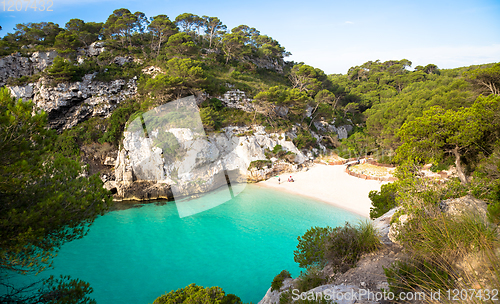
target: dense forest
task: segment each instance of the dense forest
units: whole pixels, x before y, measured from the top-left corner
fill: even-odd
[[[122,8],[115,11],[102,23],[71,19],[62,27],[51,22],[21,24],[0,40],[0,57],[16,53],[26,57],[36,51],[56,50],[58,54],[52,66],[41,72],[6,81],[8,86],[18,86],[46,78],[54,85],[82,80],[84,75],[93,73],[96,80],[107,82],[118,79],[138,78],[138,95],[119,104],[110,117],[94,117],[70,129],[55,131],[46,129],[47,117],[42,112],[32,116],[33,103],[16,103],[5,89],[0,92],[1,108],[0,122],[1,148],[0,203],[1,267],[10,271],[35,272],[42,270],[63,242],[84,236],[88,224],[111,205],[98,178],[78,179],[84,147],[96,143],[118,147],[127,121],[141,113],[178,98],[193,95],[205,100],[200,104],[200,114],[206,131],[213,132],[230,125],[263,125],[269,130],[295,131],[297,135],[293,140],[298,149],[314,149],[316,153],[334,152],[345,158],[369,155],[384,163],[397,164],[399,181],[383,186],[380,192],[370,194],[373,202],[372,216],[376,218],[398,204],[414,211],[411,201],[434,205],[441,200],[471,194],[488,202],[489,220],[498,224],[500,217],[500,62],[452,69],[442,69],[431,63],[413,68],[410,60],[372,61],[350,68],[346,74],[328,75],[319,68],[284,60],[291,54],[274,39],[247,25],[241,25],[229,30],[218,18],[184,13],[171,20],[167,15],[148,17],[142,12],[132,12]],[[71,290],[84,301],[89,288],[85,282],[64,279],[45,282],[49,287],[59,282],[59,294],[47,287],[41,289],[37,297],[25,298],[26,303],[37,303],[41,299],[67,297]],[[255,113],[226,107],[216,98],[234,88],[243,91],[254,101]],[[459,177],[440,184],[419,179],[419,167],[432,162],[434,171],[455,165]],[[335,133],[317,128],[318,121],[353,126],[348,138],[340,140]],[[80,59],[80,50],[101,43],[106,49],[95,58]],[[86,212],[75,212],[74,216],[64,215],[59,206],[86,208]],[[53,192],[39,185],[72,184],[65,191]],[[163,72],[155,77],[141,73],[142,69],[149,66],[158,67]],[[20,195],[29,200],[41,202],[37,208],[18,202]],[[44,208],[57,211],[58,217],[52,220],[44,215]],[[117,64],[116,57],[131,57],[135,59],[123,64]],[[435,263],[422,256],[418,256],[419,265]],[[95,189],[93,197],[80,192],[82,188]],[[60,174],[52,177],[49,168],[60,168]],[[38,165],[49,162],[52,167]]]

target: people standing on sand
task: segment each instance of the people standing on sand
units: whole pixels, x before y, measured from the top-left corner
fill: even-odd
[[[278,182],[280,185],[280,177],[278,177]]]

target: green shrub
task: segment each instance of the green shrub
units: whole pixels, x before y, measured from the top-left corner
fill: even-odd
[[[283,281],[287,278],[291,278],[291,274],[286,270],[282,270],[279,274],[275,276],[272,282],[271,287],[271,291],[279,290],[283,285]]]
[[[377,250],[380,246],[380,242],[377,233],[377,231],[370,222],[361,222],[357,227],[353,227],[348,223],[342,227],[335,228],[328,238],[327,242],[325,255],[328,261],[332,263],[334,270],[344,272],[353,267],[362,255]]]
[[[80,152],[80,149],[76,139],[74,135],[59,135],[56,140],[55,146],[57,150],[56,151],[60,153],[66,157],[75,157],[79,156]]]
[[[373,219],[380,217],[391,209],[397,206],[396,199],[398,187],[397,181],[393,183],[385,184],[381,186],[381,190],[379,191],[374,190],[370,191],[368,196],[372,202],[372,206],[370,209],[370,218]]]
[[[454,165],[454,159],[451,157],[447,157],[449,158],[446,158],[442,161],[437,164],[432,164],[431,168],[430,166],[430,171],[435,172],[439,172],[444,170],[448,170],[450,167]]]
[[[500,197],[499,200],[495,202],[488,205],[487,209],[488,213],[488,217],[491,222],[496,223],[498,224],[500,221]]]
[[[272,151],[275,155],[276,154],[283,150],[281,145],[277,144],[278,145],[275,145]]]
[[[121,66],[115,63],[112,63],[108,65],[100,67],[98,72],[94,79],[98,81],[108,82],[119,79],[130,79],[136,76],[141,75],[141,67],[138,63],[128,62]]]
[[[202,123],[206,131],[210,132],[211,131],[215,131],[220,129],[222,125],[222,118],[219,112],[211,107],[204,107],[200,109],[200,115]]]
[[[152,304],[172,304],[187,303],[220,304],[243,304],[240,298],[232,294],[227,294],[219,287],[209,287],[205,288],[201,286],[197,286],[196,284],[191,284],[188,286],[168,293],[157,298]]]
[[[398,240],[403,247],[410,259],[402,263],[397,263],[386,271],[392,289],[409,291],[422,290],[427,293],[438,288],[444,290],[457,288],[461,289],[476,288],[473,286],[500,286],[500,260],[498,254],[498,249],[500,245],[497,227],[486,221],[483,216],[472,213],[452,216],[442,213],[438,205],[425,202],[416,195],[409,195],[405,204],[405,211],[410,213],[409,220],[399,229]],[[411,204],[415,209],[409,209],[406,204]],[[442,190],[437,192],[446,192]]]
[[[286,291],[281,293],[279,299],[279,304],[291,304],[293,301],[291,292],[288,290]]]
[[[100,138],[101,138],[106,127],[106,119],[95,117],[85,121],[70,129],[65,130],[57,136],[57,140],[52,148],[52,151],[60,153],[67,157],[75,157],[80,155],[80,147],[83,145],[88,145],[93,143],[97,143]]]
[[[113,111],[111,116],[107,121],[109,125],[106,132],[103,135],[98,141],[101,143],[107,142],[116,146],[118,145],[122,138],[125,126],[131,115],[135,113],[139,109],[140,105],[133,101],[129,101],[122,104],[122,106],[118,108]]]
[[[41,76],[41,74],[40,73],[29,76],[22,76],[18,78],[12,78],[12,77],[7,80],[7,84],[10,86],[21,86],[25,85],[29,83],[34,83],[38,81]]]
[[[153,145],[162,149],[164,157],[168,157],[170,159],[176,159],[180,157],[181,147],[176,137],[172,133],[159,130],[157,137],[153,141]]]
[[[304,292],[325,284],[328,282],[328,279],[322,272],[318,267],[311,267],[306,270],[306,272],[302,272],[295,282],[295,288],[299,290],[300,292]]]
[[[51,77],[55,83],[69,82],[72,81],[80,81],[84,74],[84,70],[61,57],[57,56],[54,60],[52,65],[46,70],[49,77]]]
[[[404,225],[398,239],[405,248],[412,251],[415,255],[425,257],[431,257],[433,260],[438,258],[447,263],[452,263],[456,257],[466,252],[477,252],[481,250],[486,250],[491,247],[495,247],[498,243],[499,237],[496,231],[496,227],[492,226],[477,214],[465,214],[455,217],[444,215],[439,210],[433,211],[436,216],[425,215],[433,212],[429,209],[424,212],[411,216],[410,220]]]
[[[248,170],[253,169],[251,168],[256,168],[260,170],[266,166],[268,166],[268,167],[272,165],[272,162],[269,160],[255,160],[257,161],[252,161],[249,166]]]
[[[292,140],[294,141],[293,142],[298,149],[311,148],[315,146],[316,144],[317,139],[313,137],[310,133],[305,132],[301,132],[303,133],[298,134],[296,138]]]
[[[386,155],[382,155],[377,158],[377,162],[383,164],[390,164],[388,165],[394,164],[394,157],[392,156]]]
[[[306,231],[306,233],[302,236],[297,238],[298,241],[297,250],[294,251],[294,261],[299,263],[299,267],[304,268],[315,266],[322,266],[326,264],[324,254],[326,242],[330,234],[333,230],[332,228],[327,226],[328,227],[313,227]]]

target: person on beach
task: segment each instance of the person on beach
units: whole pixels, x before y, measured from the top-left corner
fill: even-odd
[[[278,182],[280,185],[280,177],[278,177]]]

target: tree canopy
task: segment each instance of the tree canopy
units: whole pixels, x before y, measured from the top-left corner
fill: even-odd
[[[194,284],[190,284],[190,285],[180,289],[173,291],[161,296],[154,301],[153,304],[175,304],[182,303],[205,304],[243,304],[240,298],[232,294],[227,294],[219,287],[209,287],[205,288],[201,286]]]
[[[402,144],[397,150],[397,160],[414,159],[418,161],[430,161],[436,163],[442,160],[446,154],[452,154],[455,159],[455,163],[460,180],[465,185],[468,181],[467,176],[462,163],[463,159],[474,157],[483,151],[490,155],[495,139],[488,136],[499,129],[500,96],[491,95],[487,97],[480,96],[470,108],[461,108],[456,111],[452,110],[445,110],[438,106],[433,107],[423,112],[423,116],[419,117],[412,121],[406,122],[400,129],[398,134],[401,138]]]
[[[110,194],[102,185],[100,178],[96,175],[88,177],[84,176],[84,169],[79,162],[64,157],[52,151],[56,132],[46,128],[47,116],[44,112],[33,114],[33,103],[11,98],[9,89],[3,88],[0,92],[0,265],[1,269],[23,273],[38,273],[51,265],[51,259],[63,243],[83,237],[96,217],[108,209],[112,201]]]

